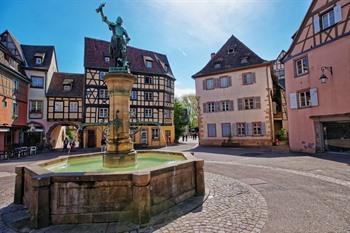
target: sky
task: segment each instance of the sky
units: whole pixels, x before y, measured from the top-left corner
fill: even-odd
[[[195,84],[191,76],[204,67],[210,59],[210,54],[219,50],[232,34],[238,38],[257,54],[265,60],[271,60],[276,58],[282,49],[287,50],[291,42],[291,37],[297,30],[312,0],[146,0],[106,0],[104,11],[109,20],[114,20],[119,16],[123,16],[124,26],[131,38],[130,45],[134,47],[155,51],[166,54],[176,79],[175,86],[175,96],[195,93]],[[110,41],[111,33],[95,10],[102,1],[95,0],[0,0],[0,31],[9,30],[21,44],[42,45],[55,45],[58,60],[59,72],[84,73],[83,59],[84,53],[84,37],[91,37]]]

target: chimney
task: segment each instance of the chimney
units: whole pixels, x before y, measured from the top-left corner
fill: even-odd
[[[216,54],[217,53],[213,52],[211,54],[211,59],[213,59]]]

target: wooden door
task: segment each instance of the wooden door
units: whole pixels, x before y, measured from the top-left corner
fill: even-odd
[[[87,147],[92,148],[96,147],[96,135],[95,130],[88,130],[88,138]]]

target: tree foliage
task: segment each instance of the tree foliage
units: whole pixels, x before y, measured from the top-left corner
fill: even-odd
[[[188,119],[188,115],[186,107],[184,105],[182,100],[178,98],[175,98],[174,103],[174,116],[175,134],[175,142],[178,142],[179,138],[182,136],[189,121]]]
[[[182,97],[182,101],[184,106],[185,106],[188,111],[189,121],[189,128],[193,129],[198,127],[198,116],[199,110],[198,99],[195,95],[191,94],[190,94]]]

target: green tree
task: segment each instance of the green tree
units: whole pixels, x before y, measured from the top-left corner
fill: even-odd
[[[190,94],[182,97],[182,101],[184,106],[186,107],[188,111],[189,123],[189,128],[192,129],[197,128],[198,126],[198,116],[199,110],[198,99],[195,95],[191,94]]]
[[[179,138],[182,136],[185,131],[186,126],[188,123],[188,117],[187,110],[180,98],[175,98],[174,103],[174,116],[175,134],[175,142],[178,142]]]

